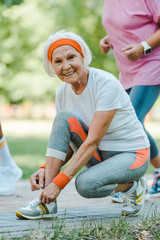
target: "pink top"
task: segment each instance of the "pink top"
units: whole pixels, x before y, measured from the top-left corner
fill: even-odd
[[[103,24],[106,31],[110,39],[113,46],[114,53],[120,73],[119,78],[124,88],[128,89],[136,85],[156,85],[160,84],[160,46],[156,48],[148,55],[144,55],[138,60],[134,62],[130,62],[124,55],[121,49],[132,43],[137,43],[141,42],[145,40],[160,28],[158,22],[160,19],[160,0],[104,0]]]

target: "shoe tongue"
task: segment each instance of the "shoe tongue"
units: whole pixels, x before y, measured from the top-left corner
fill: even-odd
[[[40,204],[41,202],[39,198],[37,198],[33,200],[26,204],[26,206],[34,203],[37,202],[37,204]]]
[[[41,202],[39,198],[36,198],[38,199],[33,200],[37,202],[37,204],[41,204]]]

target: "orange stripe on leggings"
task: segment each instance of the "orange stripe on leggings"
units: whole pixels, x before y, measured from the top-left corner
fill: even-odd
[[[99,162],[103,162],[102,161],[97,152],[95,151],[93,155]]]
[[[149,154],[150,150],[149,152],[150,148],[148,148],[146,149],[137,150],[136,152],[136,156],[137,154],[135,162],[128,168],[130,169],[135,169],[140,167],[147,161]]]
[[[78,120],[74,117],[72,117],[66,120],[68,121],[70,127],[70,131],[73,132],[77,133],[79,135],[83,142],[86,140],[87,136]]]
[[[85,139],[86,141],[87,136],[83,128],[79,122],[75,117],[72,117],[66,120],[68,121],[70,127],[70,131],[73,132],[77,133],[84,143]],[[102,161],[97,152],[95,151],[93,156],[100,162],[102,162]]]

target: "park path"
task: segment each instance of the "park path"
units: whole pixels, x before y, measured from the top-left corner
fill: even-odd
[[[58,218],[53,221],[63,221],[65,218],[65,224],[71,227],[80,225],[82,221],[91,220],[102,221],[108,225],[113,219],[117,219],[121,218],[121,212],[122,204],[113,204],[110,197],[98,199],[86,199],[80,196],[76,191],[73,179],[66,187],[61,193],[58,199]],[[52,220],[22,220],[16,217],[15,213],[17,209],[23,206],[28,202],[32,200],[38,196],[40,192],[31,192],[30,187],[29,180],[21,180],[17,183],[15,193],[11,196],[0,196],[0,237],[10,238],[14,238],[23,237],[28,234],[29,234],[31,230],[38,231],[40,229],[51,230],[53,226]],[[140,216],[132,218],[127,217],[127,221],[140,222],[142,217],[146,217],[151,216],[154,211],[160,212],[160,202],[158,198],[156,198],[146,202],[143,212]],[[149,187],[152,181],[150,176],[146,176]]]

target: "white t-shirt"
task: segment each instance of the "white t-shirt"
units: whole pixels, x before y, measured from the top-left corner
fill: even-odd
[[[68,111],[73,113],[79,117],[84,123],[86,128],[89,129],[91,123],[95,112],[98,111],[108,111],[112,110],[117,109],[116,113],[106,133],[101,141],[99,145],[99,150],[114,151],[129,151],[141,149],[148,148],[150,144],[141,124],[138,119],[135,112],[128,95],[123,88],[119,81],[111,74],[102,70],[97,69],[93,68],[89,68],[89,76],[87,85],[83,92],[79,96],[74,92],[70,84],[64,83],[57,89],[56,94],[56,112],[58,113],[61,111]]]

